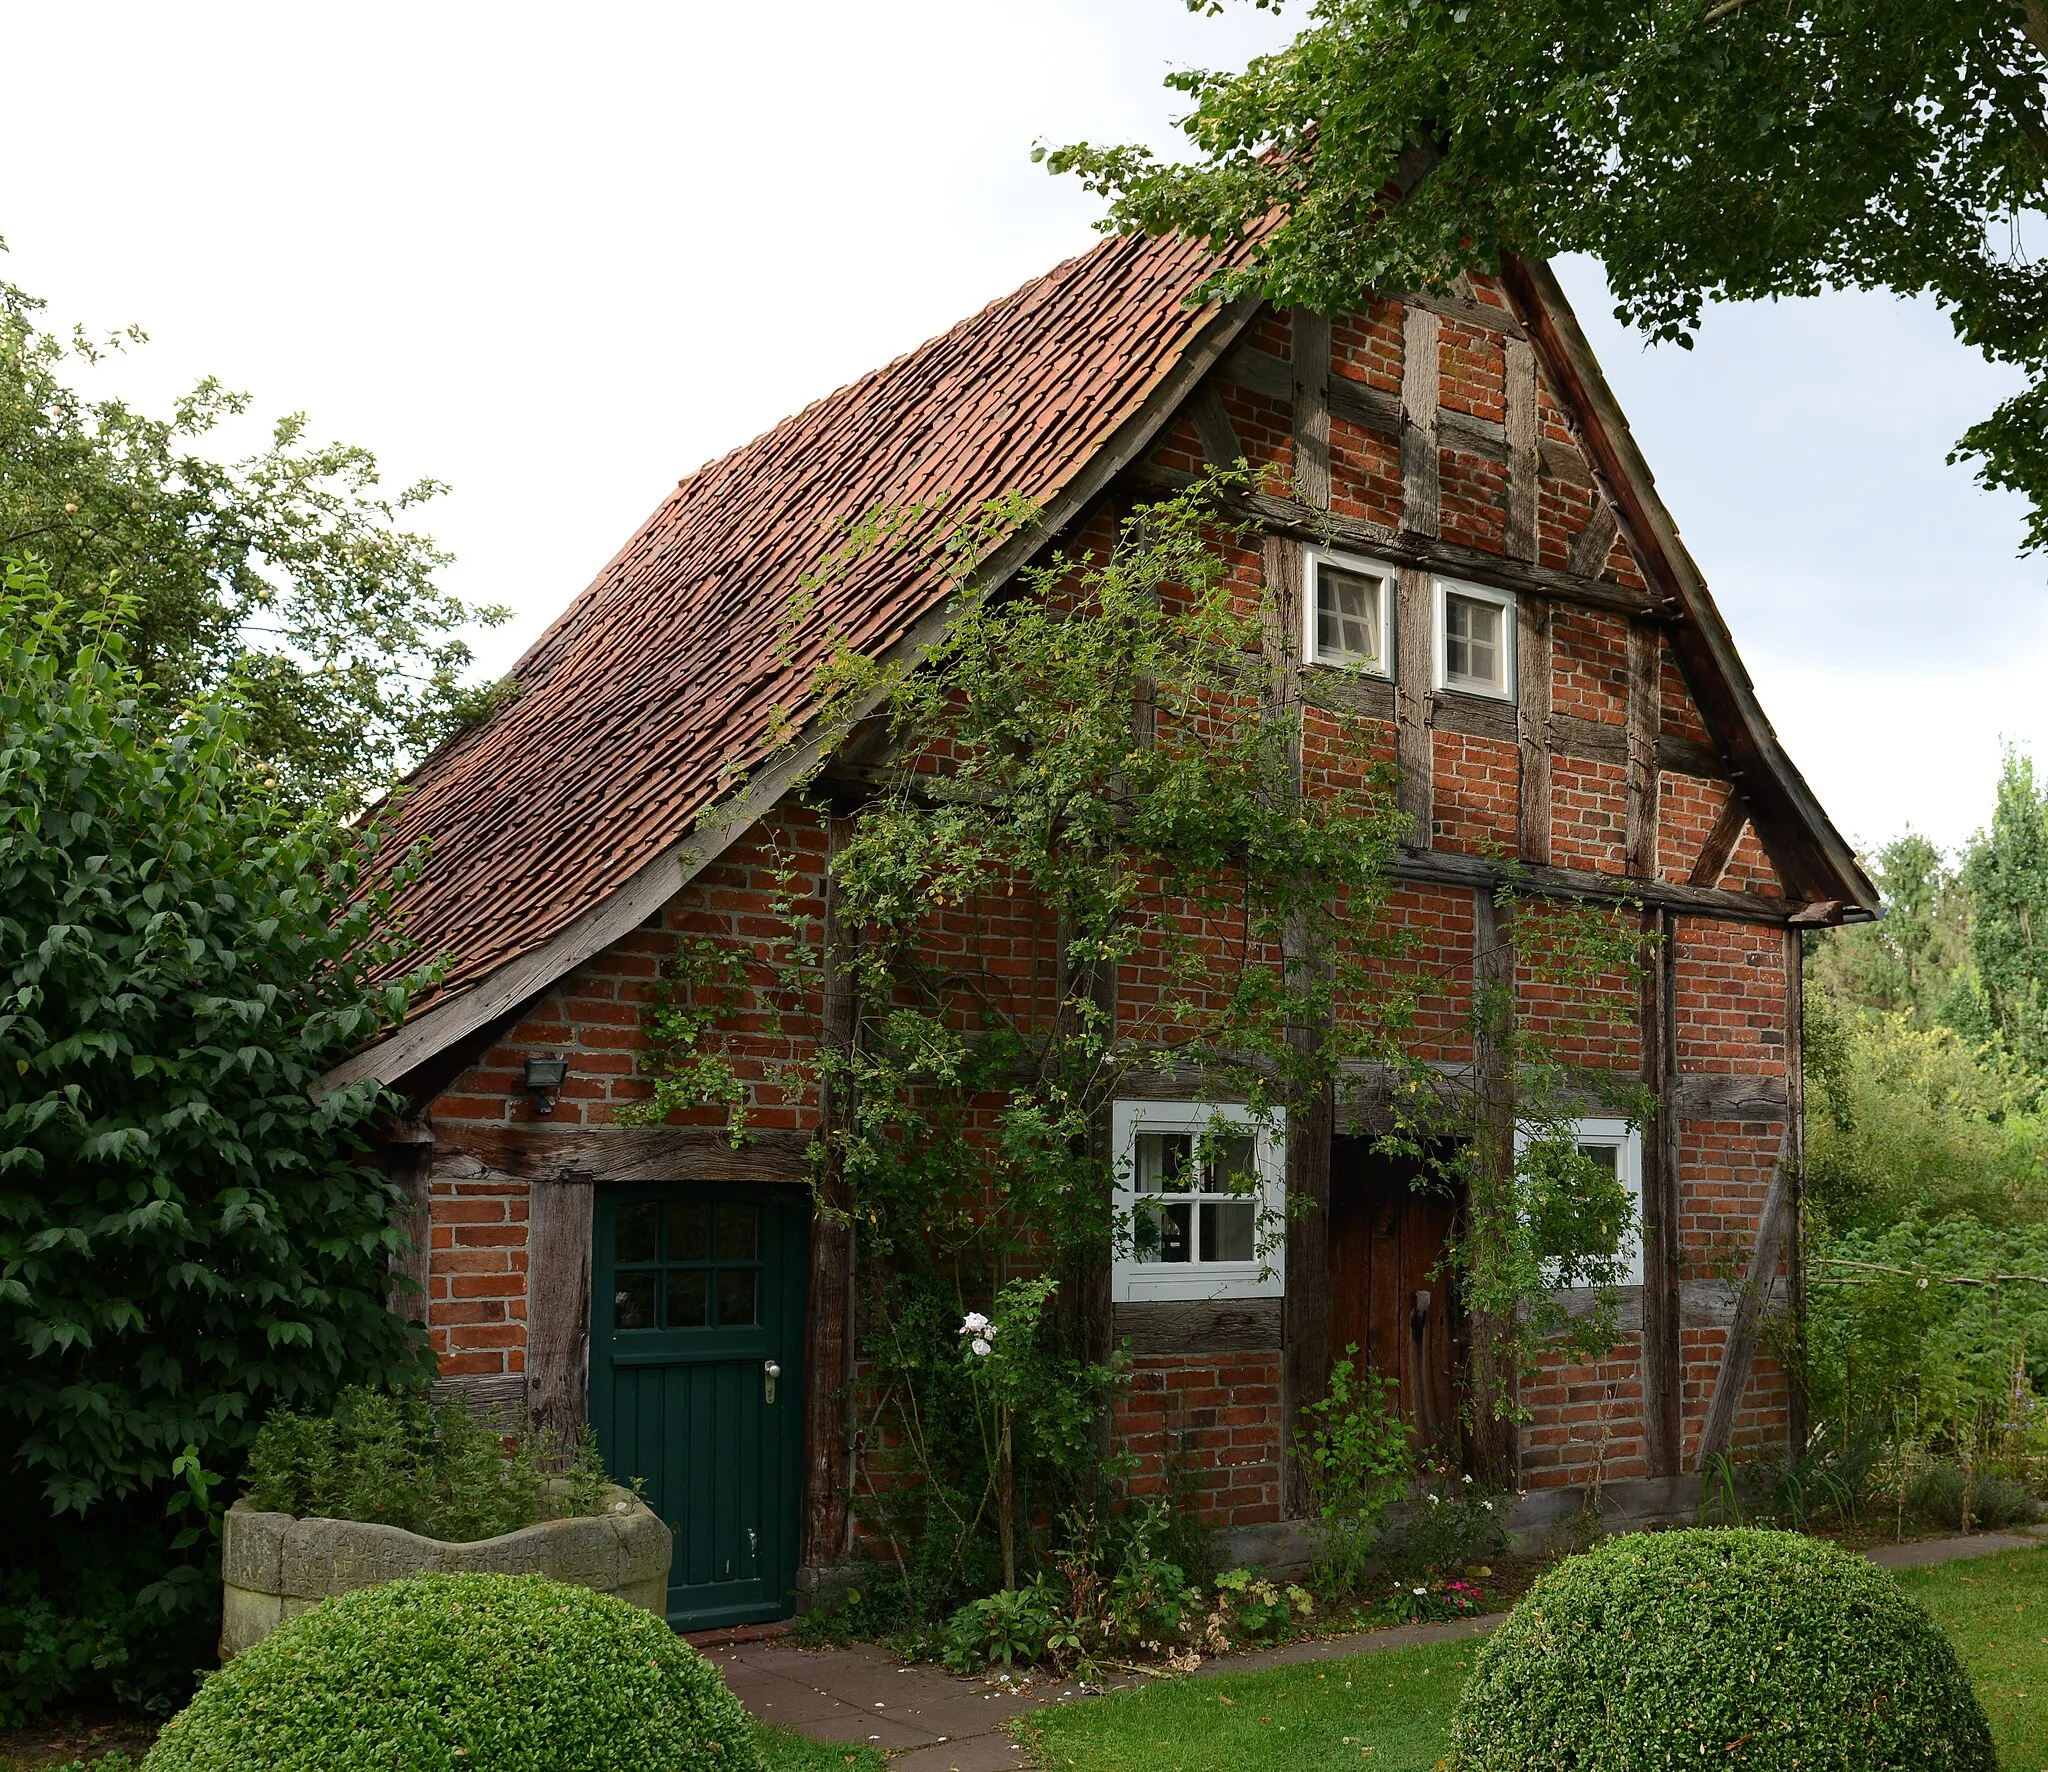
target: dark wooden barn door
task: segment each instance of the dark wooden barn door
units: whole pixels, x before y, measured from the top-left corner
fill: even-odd
[[[646,1499],[676,1533],[667,1615],[675,1629],[694,1630],[780,1618],[791,1613],[798,1552],[804,1399],[802,1359],[809,1214],[802,1196],[768,1187],[671,1185],[599,1191],[593,1249],[591,1412],[608,1469],[621,1480],[644,1479]]]
[[[1339,1137],[1333,1141],[1330,1242],[1332,1296],[1331,1345],[1335,1357],[1355,1343],[1357,1364],[1368,1364],[1398,1380],[1400,1412],[1416,1427],[1420,1448],[1455,1452],[1458,1442],[1456,1412],[1457,1313],[1447,1274],[1437,1271],[1453,1226],[1453,1202],[1439,1192],[1417,1192],[1413,1185],[1423,1172],[1421,1161],[1380,1156],[1369,1139]]]

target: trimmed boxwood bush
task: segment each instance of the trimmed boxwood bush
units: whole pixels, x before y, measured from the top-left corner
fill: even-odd
[[[614,1598],[538,1576],[463,1574],[409,1578],[330,1599],[285,1625],[206,1680],[193,1702],[167,1725],[143,1765],[147,1772],[446,1772],[469,1766],[481,1772],[756,1772],[760,1764],[746,1715],[717,1672],[657,1618]]]
[[[1619,1537],[1545,1575],[1479,1652],[1453,1724],[1452,1772],[1504,1772],[1568,1766],[1579,1772],[1632,1772],[1651,1766],[1885,1772],[1893,1768],[1996,1772],[1987,1721],[1952,1646],[1888,1575],[1860,1557],[1800,1534],[1754,1530],[1692,1530]]]

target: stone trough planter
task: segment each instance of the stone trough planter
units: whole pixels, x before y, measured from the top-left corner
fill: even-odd
[[[253,1510],[239,1501],[225,1515],[222,1557],[225,1606],[219,1651],[224,1661],[255,1644],[284,1622],[329,1597],[421,1573],[537,1573],[620,1598],[658,1615],[664,1615],[674,1537],[649,1507],[621,1488],[606,1490],[607,1513],[592,1517],[547,1521],[501,1536],[468,1543],[444,1542],[385,1525]]]

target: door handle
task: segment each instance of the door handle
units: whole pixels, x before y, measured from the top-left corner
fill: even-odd
[[[1411,1328],[1419,1336],[1426,1328],[1431,1302],[1431,1293],[1427,1290],[1418,1290],[1414,1293],[1411,1315]]]
[[[764,1402],[768,1405],[773,1405],[776,1399],[777,1382],[781,1375],[781,1369],[778,1363],[772,1360],[763,1362],[764,1388]]]

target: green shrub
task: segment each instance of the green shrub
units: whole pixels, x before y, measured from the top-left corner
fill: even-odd
[[[422,1390],[390,1394],[354,1387],[344,1392],[332,1417],[305,1416],[287,1409],[274,1410],[258,1433],[247,1462],[245,1501],[262,1510],[386,1524],[449,1542],[470,1542],[521,1529],[540,1517],[589,1516],[603,1511],[604,1472],[593,1434],[587,1427],[558,1482],[545,1483],[544,1471],[562,1461],[552,1434],[534,1432],[523,1422],[479,1419],[459,1400],[434,1409]]]
[[[1616,1538],[1546,1574],[1481,1650],[1453,1723],[1452,1772],[1569,1765],[1583,1772],[1631,1772],[1640,1767],[1714,1764],[1759,1769],[1827,1767],[1870,1772],[1906,1767],[1996,1772],[1988,1725],[1954,1649],[1884,1571],[1835,1546],[1786,1532],[1703,1529]]]
[[[397,1581],[326,1601],[285,1625],[207,1680],[191,1704],[167,1725],[143,1765],[150,1772],[439,1772],[463,1764],[503,1772],[755,1772],[760,1765],[744,1712],[715,1670],[656,1617],[616,1599],[538,1576],[440,1575]]]
[[[1940,1523],[1960,1529],[1969,1526],[1990,1529],[2036,1520],[2041,1509],[2024,1485],[2008,1475],[1990,1471],[1967,1472],[1954,1464],[1933,1465],[1910,1487],[1909,1506]]]
[[[1339,1597],[1360,1587],[1376,1554],[1379,1526],[1388,1509],[1404,1496],[1416,1467],[1411,1437],[1395,1406],[1398,1381],[1366,1365],[1354,1368],[1358,1347],[1354,1342],[1332,1366],[1326,1396],[1304,1408],[1311,1426],[1296,1438],[1296,1453],[1316,1510],[1312,1525],[1315,1540],[1314,1583],[1328,1597]]]

